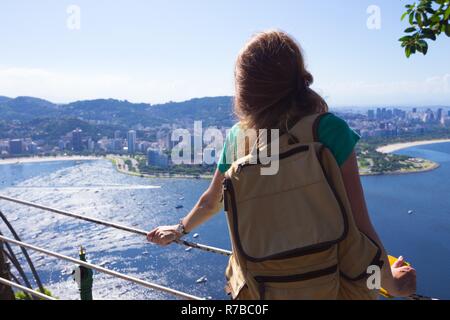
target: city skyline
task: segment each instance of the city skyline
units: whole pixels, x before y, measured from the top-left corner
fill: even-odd
[[[399,19],[408,0],[396,1],[381,0],[376,2],[362,0],[351,0],[344,6],[336,2],[318,3],[310,1],[249,1],[245,3],[234,1],[212,3],[203,1],[188,4],[180,1],[174,1],[169,4],[152,1],[134,1],[132,6],[121,0],[113,4],[83,1],[73,2],[63,1],[57,4],[50,1],[35,3],[20,1],[3,2],[0,11],[0,33],[4,48],[0,53],[0,96],[34,96],[60,103],[87,99],[112,98],[136,102],[157,103],[188,100],[196,97],[233,95],[233,65],[239,50],[250,36],[258,31],[274,28],[285,30],[294,36],[304,49],[308,66],[316,80],[314,87],[332,107],[353,106],[374,107],[378,105],[393,106],[430,106],[447,105],[450,100],[450,64],[446,58],[450,45],[444,37],[431,43],[428,56],[417,55],[407,60],[398,41],[407,25]],[[376,14],[379,8],[379,28],[369,28],[368,21]],[[80,14],[79,28],[70,28],[77,7]]]
[[[140,154],[145,154],[153,159],[151,163],[165,163],[166,159],[159,156],[165,151],[171,151],[175,146],[175,141],[180,142],[177,138],[173,141],[170,126],[164,125],[157,127],[143,127],[139,130],[134,126],[123,131],[115,130],[111,135],[105,134],[100,134],[95,137],[85,133],[79,128],[68,130],[61,135],[57,144],[50,143],[44,139],[39,139],[35,141],[28,135],[21,138],[12,138],[0,139],[0,156],[27,155],[64,152],[87,153],[123,153],[131,155]],[[359,135],[363,138],[390,137],[398,137],[412,132],[419,137],[437,130],[450,128],[450,109],[439,108],[435,109],[427,108],[391,108],[379,107],[374,109],[369,107],[366,112],[356,113],[344,113],[340,114]],[[195,129],[189,127],[186,121],[184,128],[194,135]],[[225,137],[229,128],[221,128],[221,134]],[[136,134],[140,131],[140,137]]]

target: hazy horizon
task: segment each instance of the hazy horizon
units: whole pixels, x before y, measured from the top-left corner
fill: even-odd
[[[19,96],[11,97],[4,95],[0,93],[0,97],[11,99],[24,98],[33,98],[47,101],[54,104],[59,105],[65,105],[81,101],[112,100],[122,101],[126,101],[133,104],[148,104],[152,106],[161,105],[172,103],[181,103],[197,99],[220,98],[222,97],[227,98],[233,98],[233,96],[209,96],[193,97],[178,101],[171,100],[158,103],[154,103],[154,104],[142,101],[130,101],[126,99],[119,99],[108,97],[102,97],[90,99],[76,99],[72,101],[64,102],[59,102],[46,99],[41,97],[27,96]],[[377,105],[328,105],[332,109],[362,109],[362,110],[374,108],[390,108],[409,109],[416,108],[420,109],[433,108],[441,108],[450,109],[450,104],[422,105],[408,105],[404,106],[398,105],[391,105],[379,104]]]

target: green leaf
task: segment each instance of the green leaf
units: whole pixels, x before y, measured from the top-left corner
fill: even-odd
[[[436,36],[434,32],[430,29],[423,29],[422,32],[422,38],[425,38],[430,39],[434,41],[436,40]]]
[[[423,26],[429,26],[431,23],[427,15],[425,14],[422,15],[423,21]]]
[[[404,42],[408,41],[412,39],[412,36],[408,36],[410,35],[406,36],[403,36],[403,37],[399,39],[399,41]]]
[[[418,27],[422,27],[423,25],[422,16],[418,11],[415,15],[416,20],[418,25],[420,26]]]
[[[434,10],[430,7],[426,7],[425,9],[428,13],[433,14],[437,11]]]
[[[428,51],[428,44],[427,42],[423,40],[419,40],[418,43],[417,51],[418,49],[418,51],[424,53],[422,54],[426,55]]]
[[[431,18],[431,22],[435,23],[439,23],[441,19],[439,15],[437,14],[433,15]]]
[[[448,37],[450,37],[450,24],[446,26],[445,32]]]
[[[423,53],[423,48],[419,46],[417,47],[416,47],[418,52]]]
[[[425,42],[425,46],[422,47],[423,53],[425,56],[427,54],[428,50],[428,43]]]
[[[412,13],[414,12],[410,13],[409,18],[409,22],[412,26],[414,23],[414,13]]]
[[[416,31],[416,28],[414,27],[410,27],[408,28],[403,32],[407,33],[411,33]]]
[[[401,16],[401,21],[403,21],[405,17],[410,13],[406,12],[402,14],[404,15]]]
[[[408,59],[411,55],[411,48],[410,46],[406,46],[405,51],[406,56]]]
[[[450,15],[450,5],[449,5],[444,14],[444,20],[445,20],[449,19]]]
[[[416,43],[420,46],[423,47],[427,46],[427,42],[424,40],[420,40]]]

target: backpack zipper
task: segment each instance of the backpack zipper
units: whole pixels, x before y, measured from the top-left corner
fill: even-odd
[[[285,283],[298,282],[310,280],[326,276],[337,272],[338,268],[337,264],[330,267],[306,273],[300,274],[281,276],[258,276],[254,277],[255,281],[258,283],[258,287],[260,296],[260,300],[265,300],[265,296],[266,286],[267,283]]]
[[[304,146],[300,146],[281,154],[280,153],[279,160],[282,160],[290,157],[299,153],[301,153],[309,151],[310,146],[305,145]],[[237,169],[235,173],[240,174],[243,168],[248,167],[261,165],[261,164],[259,157],[257,163],[253,163],[247,162],[239,164]]]
[[[229,211],[228,200],[229,186],[228,188],[229,183],[227,178],[225,178],[223,182],[223,195],[224,207],[224,211],[228,213]]]

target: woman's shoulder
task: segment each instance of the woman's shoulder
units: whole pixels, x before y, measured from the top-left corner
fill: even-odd
[[[241,127],[239,121],[238,123],[234,124],[231,128],[227,130],[227,140],[230,141],[234,142],[239,134]]]
[[[230,132],[237,133],[241,128],[241,126],[239,122],[235,124],[231,127]]]
[[[326,113],[320,120],[320,124],[319,129],[326,128],[338,128],[349,129],[349,125],[348,124],[345,120],[338,116],[333,113]]]
[[[351,129],[348,123],[343,119],[331,113],[322,117],[318,129],[318,135],[319,141],[329,148],[334,155],[339,165],[342,165],[353,151],[355,146],[361,138],[355,131]]]

